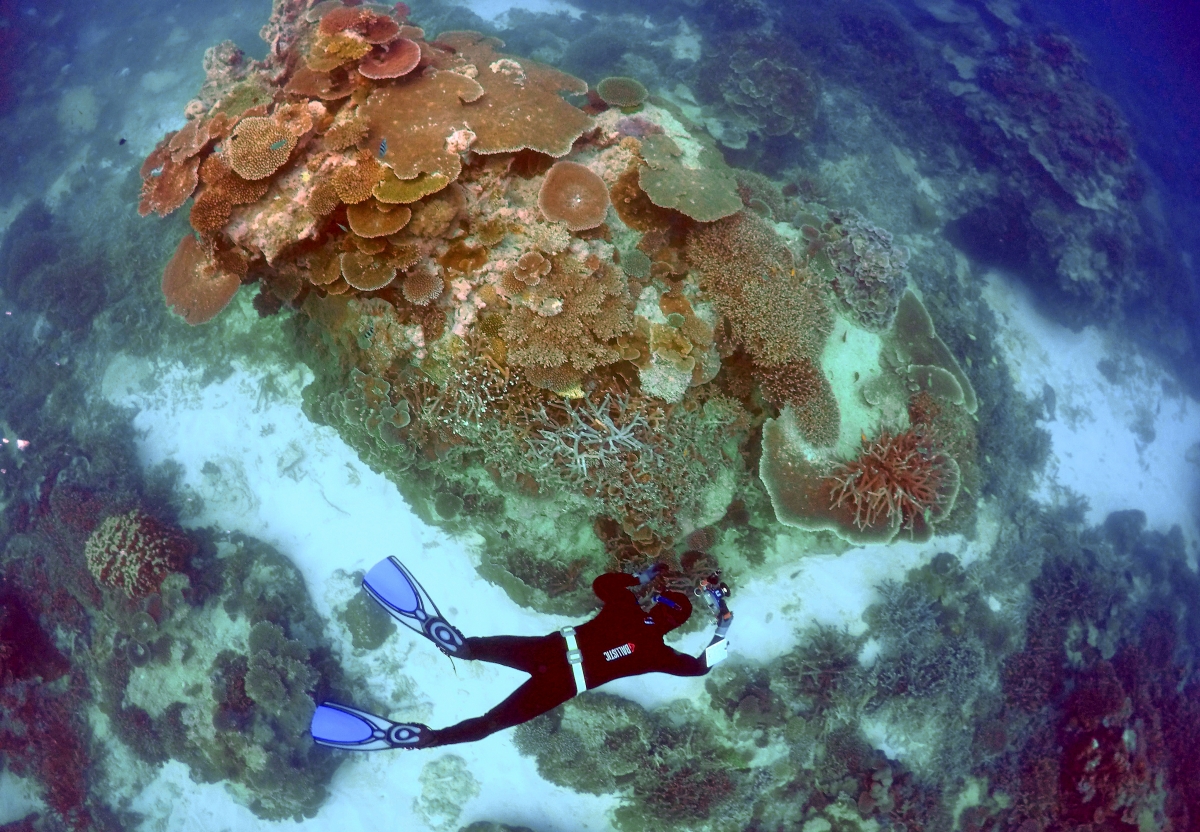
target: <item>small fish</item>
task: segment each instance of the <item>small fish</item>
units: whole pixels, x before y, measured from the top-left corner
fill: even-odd
[[[119,145],[123,145],[122,146],[126,144],[126,139],[122,137],[122,138],[119,139]]]
[[[384,157],[387,151],[387,140],[385,136],[380,142],[378,153],[380,160]]]
[[[277,151],[286,147],[287,143],[287,139],[279,139],[270,145],[270,151]]]

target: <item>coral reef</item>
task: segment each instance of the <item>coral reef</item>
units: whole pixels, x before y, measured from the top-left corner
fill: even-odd
[[[140,509],[134,509],[126,513],[107,517],[86,540],[83,553],[89,570],[101,585],[122,590],[129,598],[139,598],[158,591],[167,575],[180,571],[196,547],[181,531],[161,522]]]
[[[855,406],[847,412],[821,361],[837,321],[869,332],[889,329],[907,282],[904,253],[886,232],[857,215],[807,206],[822,217],[817,242],[792,223],[799,205],[767,179],[729,168],[709,137],[676,107],[617,77],[602,84],[618,107],[608,109],[594,97],[584,110],[562,97],[587,92],[584,82],[536,61],[502,53],[499,39],[457,30],[431,38],[395,10],[326,4],[308,9],[280,1],[265,32],[277,46],[262,63],[211,55],[208,77],[184,130],[167,137],[147,162],[146,188],[157,188],[160,162],[198,164],[200,186],[190,216],[198,237],[186,237],[164,276],[164,293],[191,324],[209,319],[240,283],[257,283],[263,309],[299,309],[299,335],[318,379],[305,395],[309,416],[337,428],[368,461],[430,507],[433,493],[450,492],[490,507],[499,560],[521,564],[529,551],[552,551],[546,527],[513,521],[554,497],[563,523],[580,531],[553,537],[583,540],[600,517],[649,552],[662,551],[694,529],[711,525],[754,483],[744,465],[754,425],[786,408],[812,444],[829,450],[874,427]],[[783,53],[748,56],[743,47],[730,53],[744,75],[735,83],[770,134],[785,102],[802,121],[816,89],[805,70],[782,71]],[[954,374],[953,359],[918,349],[916,334],[893,355],[860,357],[861,374],[893,380],[871,387],[872,418],[906,412],[906,387],[925,367],[926,388]],[[952,499],[899,506],[879,523],[921,537]],[[604,567],[602,548],[594,538],[583,552],[560,558],[563,574]],[[848,493],[841,506],[865,530],[879,518],[855,507]],[[948,491],[953,459],[938,466]],[[535,580],[540,591],[574,582]]]

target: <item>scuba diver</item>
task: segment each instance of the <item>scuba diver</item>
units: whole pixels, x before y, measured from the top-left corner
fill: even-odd
[[[619,678],[653,672],[684,676],[702,676],[727,655],[727,633],[733,617],[725,601],[730,591],[716,573],[703,580],[696,590],[717,618],[717,631],[699,658],[677,652],[663,643],[663,636],[688,620],[693,606],[685,593],[670,591],[653,594],[654,606],[647,612],[642,610],[630,587],[647,585],[667,568],[660,562],[637,574],[607,573],[596,578],[591,587],[603,604],[601,611],[586,623],[543,636],[499,636],[466,638],[445,620],[419,582],[397,558],[390,557],[375,565],[364,578],[362,588],[399,622],[432,641],[448,657],[497,663],[529,673],[531,677],[488,713],[436,731],[421,723],[396,722],[328,700],[318,705],[311,721],[311,734],[318,744],[349,750],[418,749],[475,741],[501,730],[531,720],[583,692]]]

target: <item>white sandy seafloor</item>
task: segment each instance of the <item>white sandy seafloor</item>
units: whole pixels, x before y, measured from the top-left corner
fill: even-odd
[[[451,663],[422,639],[401,628],[378,652],[355,654],[331,612],[357,590],[350,574],[394,553],[411,566],[446,615],[467,634],[542,634],[569,622],[516,607],[501,590],[477,577],[478,545],[474,539],[453,539],[417,520],[391,483],[367,469],[331,429],[311,425],[300,411],[300,391],[309,376],[305,367],[240,370],[221,382],[199,388],[203,367],[155,366],[117,356],[102,383],[104,397],[135,409],[143,465],[173,460],[183,466],[183,487],[204,505],[192,523],[245,532],[271,543],[298,565],[350,676],[368,679],[395,703],[392,718],[413,718],[439,727],[484,712],[526,677],[517,671],[480,663]],[[1164,376],[1117,341],[1090,330],[1074,334],[1038,317],[1022,294],[999,275],[992,275],[987,296],[1003,322],[1000,342],[1023,388],[1039,396],[1045,383],[1056,390],[1056,419],[1045,423],[1053,437],[1053,455],[1040,495],[1051,502],[1067,487],[1088,497],[1097,523],[1113,508],[1141,508],[1160,531],[1180,522],[1194,558],[1196,543],[1197,467],[1185,451],[1200,439],[1200,407],[1181,393],[1163,394]],[[385,818],[389,828],[455,830],[475,820],[494,820],[548,832],[607,829],[613,799],[574,794],[540,779],[533,760],[516,753],[509,729],[478,743],[419,752],[383,752],[351,757],[336,773],[331,796],[318,815],[298,828],[373,828]],[[732,661],[763,662],[791,649],[797,629],[815,621],[862,630],[861,614],[872,599],[872,587],[948,550],[968,563],[987,552],[995,524],[984,520],[978,541],[939,537],[927,544],[861,548],[839,555],[788,559],[789,538],[781,536],[766,561],[782,565],[735,585]],[[194,785],[182,764],[170,763],[133,799],[131,808],[147,816],[141,830],[243,830],[276,828],[230,800],[220,785]],[[683,700],[704,701],[703,681],[654,674],[611,684],[604,689],[652,708]],[[1126,375],[1114,386],[1095,367],[1106,354],[1123,359]],[[697,653],[709,635],[693,633],[676,647]],[[1142,438],[1149,419],[1156,438],[1144,444],[1129,426],[1139,420]],[[880,736],[892,752],[904,754],[904,741]],[[224,314],[253,316],[244,302]]]

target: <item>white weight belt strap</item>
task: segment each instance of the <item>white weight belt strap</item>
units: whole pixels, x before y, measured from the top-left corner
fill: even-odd
[[[583,658],[577,642],[574,627],[567,626],[559,630],[566,641],[567,649],[567,657],[572,669],[576,685],[576,694],[583,692],[587,689],[582,666]]]

